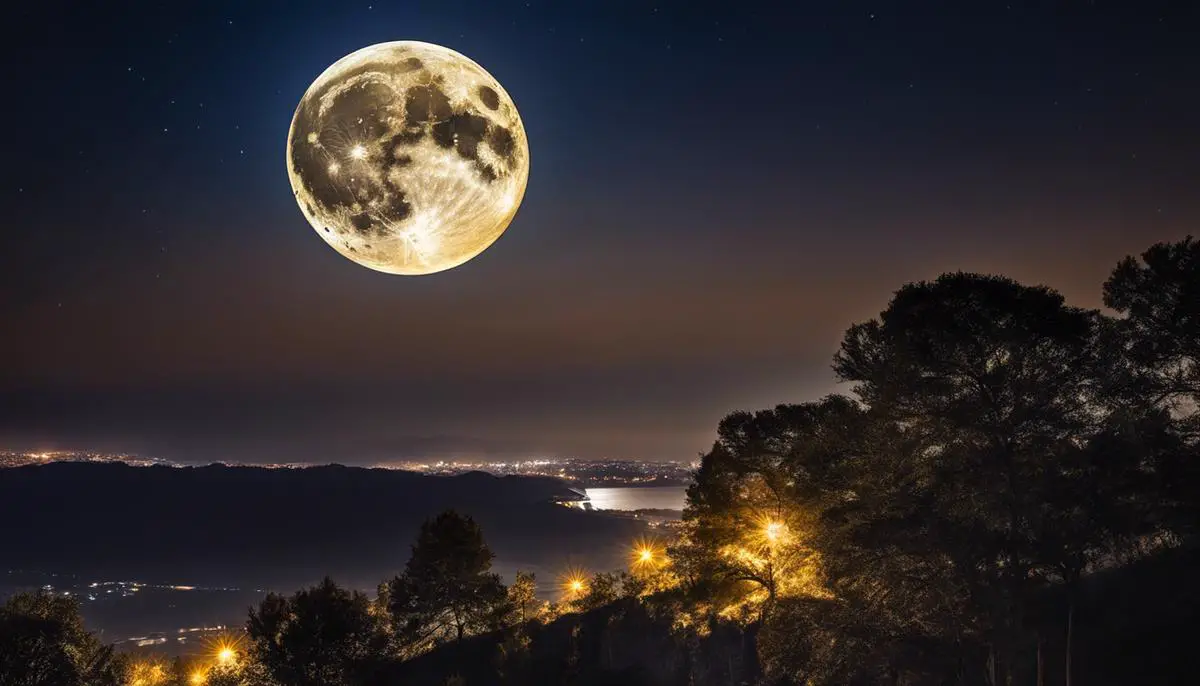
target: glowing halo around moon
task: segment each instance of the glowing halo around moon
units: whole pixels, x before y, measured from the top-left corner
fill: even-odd
[[[326,69],[309,87],[296,109],[287,138],[287,165],[294,196],[313,229],[340,254],[366,267],[391,274],[422,275],[454,268],[477,256],[500,237],[513,219],[525,193],[529,169],[528,140],[515,104],[497,80],[472,60],[448,48],[413,40],[375,44],[347,55]]]

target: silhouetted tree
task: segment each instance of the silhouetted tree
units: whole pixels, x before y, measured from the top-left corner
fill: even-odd
[[[1129,413],[1144,417],[1142,428],[1151,427],[1158,432],[1153,436],[1143,433],[1144,442],[1153,444],[1152,460],[1166,524],[1183,537],[1200,537],[1200,500],[1194,496],[1200,489],[1200,243],[1190,236],[1177,243],[1157,243],[1142,254],[1140,260],[1129,255],[1119,263],[1104,285],[1104,303],[1125,316],[1116,322],[1115,345],[1120,347],[1122,365],[1111,364],[1107,382]],[[1152,419],[1154,411],[1166,416],[1166,421]],[[1167,449],[1173,435],[1178,442],[1175,448]]]
[[[247,626],[252,645],[251,658],[265,668],[269,676],[283,686],[346,686],[362,683],[386,650],[386,640],[364,594],[340,588],[327,577],[317,586],[297,592],[291,598],[270,593],[251,614]]]
[[[1200,397],[1200,242],[1190,237],[1177,243],[1158,243],[1144,252],[1140,259],[1129,256],[1120,261],[1104,285],[1104,303],[1125,316],[1121,323],[1127,337],[1124,342],[1128,358],[1135,366],[1135,390],[1155,404],[1177,410],[1194,417]]]
[[[807,598],[824,593],[817,557],[822,512],[834,504],[848,491],[842,464],[855,456],[852,446],[863,433],[866,418],[861,407],[847,398],[834,396],[818,402],[778,407],[754,413],[738,412],[728,416],[718,426],[718,438],[711,452],[704,456],[688,496],[685,537],[669,551],[677,574],[699,599],[722,617],[740,617],[746,629],[745,666],[753,678],[758,630],[778,610],[782,598]]]
[[[602,607],[616,601],[622,594],[623,573],[617,573],[597,572],[587,583],[586,592],[572,602],[573,609],[578,612],[585,612]]]
[[[923,444],[896,424],[869,410],[841,421],[829,416],[808,432],[821,438],[803,443],[794,460],[798,470],[806,475],[803,501],[819,513],[807,535],[818,554],[820,576],[827,593],[811,602],[789,604],[792,612],[803,612],[812,626],[813,649],[808,662],[799,665],[808,679],[820,683],[839,683],[888,674],[905,675],[903,681],[958,679],[955,661],[971,651],[975,638],[968,581],[955,570],[959,561],[947,554],[948,540],[956,542],[962,533],[938,520],[931,510]],[[957,545],[959,556],[969,547]]]
[[[76,603],[70,599],[48,594],[15,594],[0,607],[0,684],[16,686],[118,686],[122,680],[123,662],[114,653],[111,647],[103,644],[84,628]]]
[[[686,543],[672,547],[672,557],[683,578],[726,617],[755,587],[766,589],[765,602],[750,605],[743,663],[753,666],[758,638],[766,677],[813,683],[846,683],[861,675],[881,673],[909,657],[906,646],[936,643],[952,635],[964,598],[962,588],[947,577],[940,550],[923,549],[929,537],[913,534],[901,545],[905,523],[923,519],[914,481],[905,476],[904,466],[916,457],[913,441],[851,399],[833,395],[818,402],[782,406],[754,413],[735,412],[720,423],[715,449],[704,457],[689,496]],[[764,540],[772,523],[781,525],[774,535],[777,541]]]
[[[778,559],[763,553],[763,528],[773,522],[794,530],[796,522],[786,521],[799,515],[791,497],[785,461],[793,447],[788,439],[795,436],[793,406],[780,406],[776,409],[756,413],[736,412],[723,419],[718,428],[718,439],[711,451],[703,457],[694,483],[688,490],[688,506],[684,514],[689,530],[685,546],[676,546],[671,553],[681,566],[700,566],[687,574],[731,601],[758,590],[764,591],[772,601],[778,592]],[[689,545],[700,552],[688,551]]]
[[[404,572],[389,584],[390,611],[397,639],[407,654],[419,653],[447,640],[461,641],[465,636],[500,627],[508,610],[505,589],[498,575],[490,572],[493,554],[486,544],[479,526],[470,518],[449,510],[423,524]]]
[[[536,577],[534,573],[517,571],[515,576],[514,583],[507,588],[507,597],[512,614],[508,623],[521,625],[537,619],[540,604],[536,596]]]
[[[950,273],[933,282],[904,286],[877,320],[853,326],[847,333],[834,365],[841,380],[856,382],[855,391],[874,411],[918,440],[921,461],[913,466],[925,485],[920,495],[928,502],[922,527],[931,527],[972,595],[976,612],[998,654],[996,681],[1005,681],[1019,647],[1024,604],[1036,572],[1048,564],[1039,534],[1050,530],[1041,520],[1055,518],[1052,491],[1074,472],[1062,456],[1094,434],[1097,422],[1091,382],[1098,315],[1064,305],[1062,296],[1045,288],[1023,286],[1005,278]]]

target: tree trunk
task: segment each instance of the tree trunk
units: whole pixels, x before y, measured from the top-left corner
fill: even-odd
[[[1037,651],[1037,686],[1045,686],[1044,681],[1044,666],[1043,645],[1043,641],[1040,635],[1038,636]]]
[[[756,683],[761,675],[761,668],[758,661],[757,644],[758,633],[761,627],[761,620],[751,624],[743,633],[743,649],[741,659],[741,680],[746,683]]]
[[[1071,686],[1072,682],[1072,662],[1073,640],[1073,631],[1074,599],[1070,598],[1068,604],[1067,627],[1066,635],[1065,658],[1065,686]]]
[[[989,650],[987,663],[988,675],[988,682],[990,686],[998,686],[996,671],[996,656],[994,643],[989,645]]]
[[[964,686],[968,669],[961,637],[956,629],[955,635],[956,659],[955,684],[958,686]]]

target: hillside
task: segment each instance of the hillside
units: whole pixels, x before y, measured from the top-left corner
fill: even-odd
[[[411,540],[422,520],[448,507],[473,516],[483,526],[502,574],[520,568],[552,573],[570,563],[601,569],[621,566],[626,545],[641,529],[637,522],[555,506],[549,500],[564,489],[563,483],[551,478],[498,477],[476,472],[453,477],[432,477],[401,471],[333,466],[293,469],[213,466],[182,468],[129,466],[121,464],[57,463],[0,470],[0,521],[6,522],[0,564],[8,568],[51,570],[111,579],[133,579],[155,582],[294,588],[330,574],[349,585],[369,588],[404,566]]]
[[[396,673],[385,676],[413,686],[441,686],[451,674],[462,677],[466,686],[497,686],[529,683],[640,686],[715,686],[738,682],[753,656],[752,638],[733,624],[714,625],[708,635],[684,639],[672,631],[669,604],[662,600],[645,604],[625,599],[587,613],[564,616],[547,625],[530,625],[527,651],[502,650],[503,634],[476,636],[458,645],[449,645],[396,667]],[[1074,683],[1102,686],[1187,683],[1194,670],[1187,628],[1200,616],[1200,600],[1193,574],[1200,561],[1200,550],[1177,550],[1090,577],[1084,585],[1075,614]],[[1064,598],[1053,593],[1044,598],[1045,608],[1057,610],[1027,628],[1027,636],[1043,636],[1046,683],[1063,683],[1062,650],[1066,616]],[[966,683],[983,683],[983,674],[966,675]]]

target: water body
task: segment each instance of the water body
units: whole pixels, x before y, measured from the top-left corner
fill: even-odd
[[[103,641],[116,643],[121,651],[144,647],[170,656],[195,653],[206,638],[222,629],[245,625],[247,607],[257,606],[265,594],[266,590],[152,585],[137,582],[89,581],[86,577],[30,571],[9,570],[0,574],[0,603],[12,594],[42,590],[70,597],[78,601],[87,629],[98,632]]]
[[[686,497],[686,486],[670,486],[668,487],[632,487],[590,488],[584,489],[593,508],[599,510],[619,510],[628,511],[644,509],[660,509],[683,510]]]

